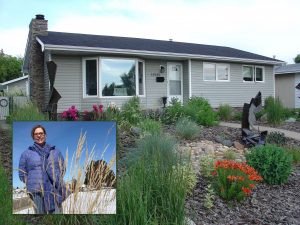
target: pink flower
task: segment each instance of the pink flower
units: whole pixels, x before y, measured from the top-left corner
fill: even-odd
[[[72,104],[71,109],[75,109],[75,106],[73,105]]]
[[[67,116],[67,111],[64,111],[62,115],[62,118],[67,118],[68,114]]]
[[[98,108],[97,105],[94,104],[93,106],[93,110],[96,112],[98,112]]]

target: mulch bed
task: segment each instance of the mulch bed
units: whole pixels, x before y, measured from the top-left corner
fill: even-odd
[[[300,224],[300,194],[299,190],[300,184],[300,166],[296,166],[291,174],[287,183],[283,185],[274,185],[272,186],[260,183],[250,196],[240,203],[235,201],[227,202],[217,196],[214,201],[214,205],[212,209],[207,209],[203,206],[206,192],[205,189],[207,186],[207,179],[201,176],[198,177],[198,181],[196,187],[191,195],[186,199],[186,208],[188,216],[198,225],[213,224],[269,224],[267,225],[276,224]]]
[[[186,200],[186,208],[188,216],[198,225],[213,224],[296,224],[300,224],[300,194],[299,190],[300,186],[300,165],[294,167],[293,171],[289,178],[287,183],[282,185],[273,185],[259,184],[250,197],[246,198],[243,202],[239,203],[233,201],[228,203],[217,196],[216,196],[213,207],[210,211],[203,206],[208,182],[205,177],[199,176],[197,184],[193,192]],[[217,126],[219,127],[215,127],[203,128],[199,140],[209,140],[214,141],[214,136],[222,134],[232,141],[239,140],[241,135],[240,129]],[[287,144],[297,146],[299,149],[300,142],[292,139],[288,139]]]

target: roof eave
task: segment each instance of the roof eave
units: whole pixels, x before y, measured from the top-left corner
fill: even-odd
[[[79,46],[57,45],[45,44],[40,40],[37,38],[42,47],[42,51],[48,50],[69,51],[91,52],[108,53],[112,53],[132,55],[158,56],[167,57],[173,57],[193,59],[202,59],[213,60],[228,61],[239,62],[256,63],[276,65],[280,65],[284,62],[282,61],[260,60],[254,59],[250,59],[230,57],[216,56],[203,55],[189,54],[182,53],[162,52],[153,51],[137,50],[120,49],[110,48],[105,48],[91,47]]]
[[[7,85],[21,80],[29,78],[28,77],[28,75],[24,75],[26,76],[19,77],[12,80],[11,80],[1,83],[3,85]]]

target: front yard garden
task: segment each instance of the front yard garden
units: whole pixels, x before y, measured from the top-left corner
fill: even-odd
[[[151,224],[259,224],[300,224],[300,196],[299,192],[300,182],[300,141],[285,138],[282,134],[270,134],[277,137],[267,139],[267,144],[257,149],[248,149],[243,146],[241,140],[241,130],[237,129],[218,126],[218,119],[229,120],[238,120],[241,116],[237,113],[233,114],[230,107],[221,107],[218,113],[214,111],[206,100],[202,98],[192,98],[184,107],[174,99],[170,106],[163,110],[151,111],[142,111],[139,104],[139,98],[133,97],[120,110],[113,104],[106,106],[95,104],[91,110],[79,113],[76,106],[72,106],[61,115],[60,120],[116,120],[118,124],[117,208],[117,215],[112,215],[44,216],[39,219],[23,216],[20,220],[38,224],[128,224],[132,225]],[[27,109],[21,108],[22,113],[15,112],[8,120],[9,123],[16,120],[38,120],[46,118],[31,106]],[[282,115],[278,115],[266,107],[265,112],[268,123],[276,125],[282,123]],[[294,116],[299,119],[297,112],[289,112]],[[267,107],[278,107],[274,102]],[[6,149],[1,148],[1,157]],[[36,118],[31,117],[36,114]],[[269,119],[273,116],[274,120]]]

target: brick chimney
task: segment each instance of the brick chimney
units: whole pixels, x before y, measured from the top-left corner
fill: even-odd
[[[44,96],[45,96],[44,91],[44,68],[45,70],[44,54],[41,49],[41,45],[37,42],[36,37],[37,35],[41,35],[45,36],[48,35],[48,22],[43,15],[38,14],[35,18],[32,19],[29,28],[28,45],[29,43],[29,73],[30,93],[30,97],[33,102],[35,102],[40,110],[43,111],[45,107]]]

